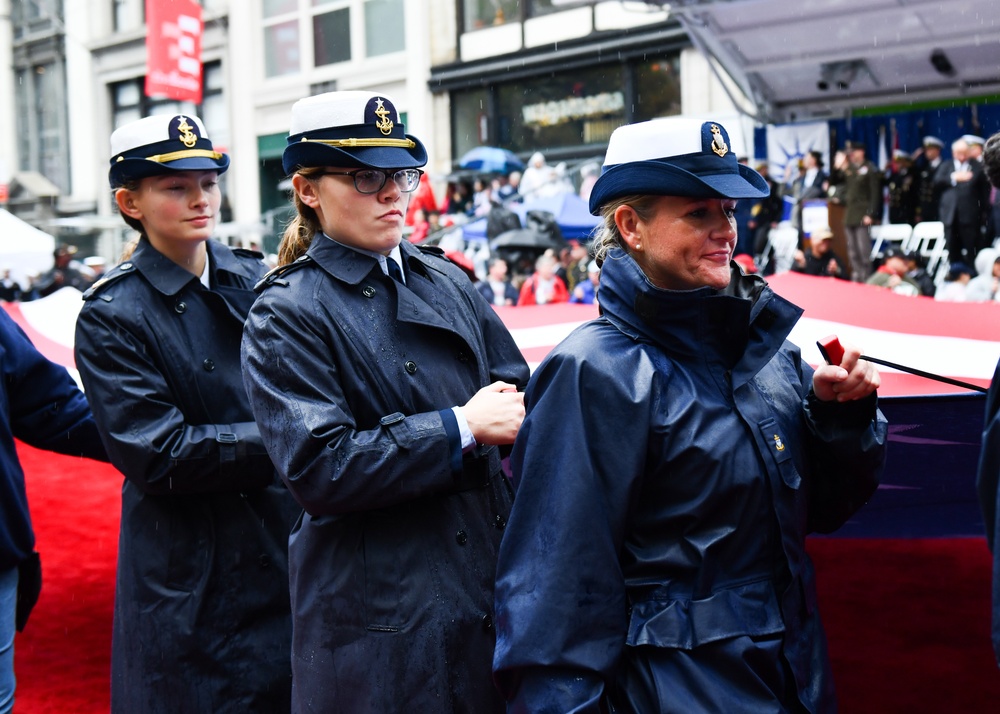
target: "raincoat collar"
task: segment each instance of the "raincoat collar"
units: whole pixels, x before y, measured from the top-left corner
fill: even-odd
[[[683,358],[700,358],[723,362],[726,367],[748,379],[776,353],[802,313],[801,309],[773,293],[762,277],[743,274],[736,264],[731,264],[731,282],[723,291],[707,287],[688,291],[674,291],[657,288],[648,280],[635,261],[621,248],[610,250],[602,266],[599,293],[602,313],[623,332],[640,341],[648,341],[661,346],[671,355]]]
[[[141,273],[152,286],[164,295],[175,295],[189,283],[193,281],[200,283],[200,278],[175,263],[153,247],[146,237],[142,237],[129,261]],[[211,284],[216,285],[225,284],[229,282],[215,279],[219,272],[223,271],[233,273],[243,277],[252,283],[255,279],[254,275],[246,270],[226,247],[210,238],[206,243]]]
[[[314,238],[307,252],[314,261],[330,275],[348,284],[357,285],[378,265],[377,259],[370,255],[339,243],[322,233],[318,233]],[[426,260],[417,248],[404,240],[399,245],[402,260],[407,270],[415,270],[430,279],[431,274],[427,267]]]

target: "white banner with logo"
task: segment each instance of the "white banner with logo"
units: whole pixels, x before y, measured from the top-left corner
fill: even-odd
[[[826,121],[794,124],[772,125],[767,126],[767,158],[770,176],[781,184],[785,181],[786,169],[791,165],[790,180],[797,176],[797,164],[808,151],[819,151],[823,156],[825,170],[829,171],[830,159],[829,127]]]

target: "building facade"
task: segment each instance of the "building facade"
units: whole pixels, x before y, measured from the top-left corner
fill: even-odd
[[[610,131],[622,123],[678,113],[734,112],[731,88],[690,45],[679,25],[662,9],[642,2],[533,0],[203,0],[203,101],[198,105],[145,96],[146,49],[145,0],[0,0],[0,56],[11,57],[13,72],[0,79],[0,95],[11,99],[0,110],[0,183],[11,187],[6,207],[57,237],[113,261],[128,233],[119,224],[106,181],[108,136],[120,124],[154,113],[191,112],[203,117],[214,142],[232,154],[232,166],[223,179],[224,209],[221,238],[273,251],[290,203],[280,160],[293,101],[322,91],[363,89],[392,95],[408,130],[423,139],[431,155],[427,169],[438,195],[464,152],[481,144],[506,147],[525,159],[538,150],[551,160],[573,162],[602,157]]]

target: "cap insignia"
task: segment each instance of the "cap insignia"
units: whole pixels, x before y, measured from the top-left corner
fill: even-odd
[[[719,126],[713,124],[710,128],[711,133],[713,134],[712,149],[719,157],[724,157],[729,151],[729,150],[722,136]]]
[[[191,148],[195,146],[199,137],[192,131],[193,127],[187,122],[187,117],[182,116],[177,128],[179,132],[179,139],[186,147]]]
[[[374,112],[380,119],[374,124],[380,131],[384,135],[388,136],[391,132],[394,126],[393,122],[389,119],[390,111],[384,107],[382,98],[377,98],[377,107]]]

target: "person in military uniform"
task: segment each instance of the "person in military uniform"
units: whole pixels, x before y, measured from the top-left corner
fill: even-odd
[[[870,227],[881,222],[883,206],[882,187],[882,173],[875,164],[866,158],[864,143],[853,142],[847,153],[838,152],[831,174],[831,183],[838,185],[836,196],[844,205],[844,226],[852,280],[856,282],[865,282],[871,271],[871,242]]]
[[[917,218],[919,194],[918,196],[919,183],[911,156],[902,150],[895,150],[893,162],[886,171],[886,183],[889,201],[888,210],[889,222],[893,224],[904,224],[915,225]]]
[[[922,147],[913,153],[914,163],[914,170],[917,184],[918,206],[916,218],[916,222],[931,221],[939,221],[940,189],[934,185],[934,176],[942,160],[941,154],[944,143],[940,139],[934,136],[925,136],[922,141]]]
[[[86,290],[92,282],[80,269],[80,264],[74,257],[78,250],[75,245],[59,244],[55,249],[53,253],[54,264],[52,268],[41,275],[36,285],[38,297],[46,297],[64,287],[72,287],[81,291]]]
[[[85,293],[75,335],[76,363],[109,457],[124,477],[112,644],[111,707],[114,714],[195,712],[272,714],[289,711],[291,698],[291,625],[287,563],[288,535],[301,510],[276,475],[257,428],[241,378],[240,346],[245,318],[255,297],[252,287],[267,272],[258,253],[228,247],[211,238],[220,209],[219,175],[229,167],[229,157],[215,150],[200,119],[189,115],[160,115],[125,124],[112,134],[109,180],[122,218],[141,235],[128,257]]]
[[[269,274],[248,317],[243,344],[244,381],[266,446],[277,469],[305,510],[290,541],[293,642],[293,712],[419,712],[423,714],[498,714],[506,709],[490,675],[495,639],[493,600],[496,558],[513,497],[497,447],[512,444],[524,416],[522,389],[529,378],[528,366],[504,325],[464,272],[437,250],[401,240],[408,196],[417,186],[428,154],[420,141],[406,133],[391,98],[361,90],[319,94],[294,103],[283,166],[291,176],[297,215],[286,231],[279,249],[279,267]]]

